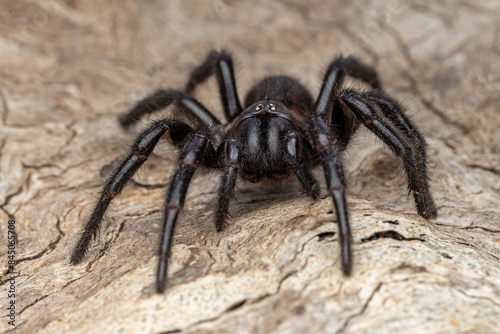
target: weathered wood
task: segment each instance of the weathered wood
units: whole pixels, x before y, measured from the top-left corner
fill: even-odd
[[[3,2],[0,6],[0,264],[2,275],[1,314],[7,316],[7,220],[14,217],[19,240],[16,286],[16,333],[152,332],[215,333],[374,333],[499,332],[500,306],[500,140],[499,136],[500,58],[499,22],[500,8],[497,1],[444,2],[432,4],[421,0],[354,3],[335,1],[290,1],[279,3],[232,1],[160,1],[144,3],[131,1]],[[154,294],[156,259],[165,189],[175,167],[174,149],[162,143],[112,207],[83,264],[75,266],[69,264],[70,251],[102,185],[146,122],[125,133],[115,120],[139,99],[158,88],[183,87],[189,71],[201,61],[210,49],[223,47],[233,52],[241,98],[257,79],[271,73],[293,74],[317,95],[325,66],[339,53],[352,54],[377,67],[386,90],[402,102],[428,141],[431,184],[439,212],[438,218],[429,222],[418,216],[407,190],[401,162],[367,131],[362,131],[344,157],[349,183],[349,204],[354,240],[354,271],[349,279],[341,275],[337,235],[331,200],[325,194],[316,203],[299,193],[293,183],[278,189],[242,185],[230,209],[232,217],[226,230],[218,234],[213,226],[218,174],[200,175],[194,179],[176,232],[170,271],[170,288],[162,295]],[[196,92],[198,98],[221,117],[214,80]],[[13,330],[2,315],[0,330]]]

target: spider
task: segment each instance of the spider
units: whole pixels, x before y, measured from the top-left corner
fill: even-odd
[[[168,259],[177,218],[183,206],[191,178],[199,167],[221,170],[222,174],[215,217],[216,230],[222,230],[228,218],[228,207],[233,195],[237,178],[255,183],[265,179],[281,181],[293,175],[297,178],[306,193],[314,199],[319,198],[320,188],[311,170],[323,166],[327,190],[333,200],[338,225],[342,272],[349,276],[352,270],[351,234],[346,199],[346,183],[340,153],[346,149],[353,135],[362,124],[376,135],[402,160],[407,177],[409,191],[413,193],[418,214],[427,219],[436,217],[437,211],[429,189],[426,167],[426,141],[405,114],[401,105],[383,91],[376,70],[353,57],[338,57],[331,62],[325,74],[318,98],[314,101],[310,93],[297,80],[287,76],[271,76],[260,80],[247,94],[243,109],[239,101],[231,56],[225,51],[211,51],[203,63],[193,70],[183,92],[176,90],[160,90],[138,102],[130,111],[119,119],[124,128],[132,125],[145,115],[174,104],[191,119],[193,126],[179,120],[168,118],[156,121],[140,134],[131,148],[131,153],[120,165],[103,188],[99,199],[71,256],[71,264],[77,264],[83,260],[92,237],[95,237],[107,208],[142,164],[146,161],[161,138],[166,139],[180,150],[179,164],[168,189],[164,211],[162,239],[160,245],[156,289],[159,294],[166,289]],[[215,74],[227,123],[223,124],[206,108],[191,95],[197,86]],[[365,92],[341,88],[346,75],[362,81],[373,88]]]

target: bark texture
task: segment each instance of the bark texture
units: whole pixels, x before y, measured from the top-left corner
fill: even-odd
[[[500,46],[500,6],[497,0],[428,2],[423,0],[354,2],[289,0],[278,2],[225,0],[208,1],[22,1],[0,2],[0,202],[1,331],[25,333],[395,333],[499,333],[500,305]],[[189,72],[214,48],[231,50],[235,61],[239,94],[241,99],[256,80],[268,74],[292,74],[317,95],[326,65],[339,53],[351,54],[377,67],[386,90],[408,107],[408,112],[428,141],[431,184],[439,216],[430,222],[418,216],[408,192],[400,161],[369,132],[362,130],[344,157],[349,185],[349,205],[354,241],[354,269],[351,278],[341,275],[336,225],[331,199],[324,194],[315,202],[300,194],[295,183],[276,189],[242,185],[230,207],[232,217],[225,231],[217,234],[213,224],[218,174],[195,176],[177,230],[171,259],[169,291],[161,295],[153,293],[164,191],[176,164],[175,151],[166,143],[160,145],[145,166],[115,201],[83,264],[69,265],[70,252],[103,184],[147,121],[125,133],[115,119],[141,98],[159,88],[182,88]],[[16,328],[7,325],[7,230],[8,217],[16,219],[18,263]],[[221,117],[215,81],[211,79],[195,96]]]

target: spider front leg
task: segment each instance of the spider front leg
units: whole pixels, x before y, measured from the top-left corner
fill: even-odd
[[[121,164],[109,180],[102,190],[101,196],[88,221],[79,240],[76,245],[72,253],[70,261],[73,264],[77,264],[82,261],[89,246],[91,238],[95,236],[101,223],[103,216],[112,200],[119,194],[125,185],[140,167],[149,157],[161,137],[167,134],[175,145],[180,145],[188,134],[193,131],[187,124],[179,121],[166,119],[156,122],[140,135],[132,147],[131,153]]]
[[[215,73],[220,92],[221,100],[228,123],[241,114],[242,109],[237,92],[232,59],[230,55],[223,51],[221,52],[211,51],[204,62],[191,73],[185,88],[186,93],[191,95],[196,87],[198,85],[206,81],[209,77]]]
[[[365,97],[371,102],[376,104],[382,112],[400,131],[403,134],[410,140],[418,153],[423,163],[419,165],[423,168],[422,174],[426,175],[426,142],[413,123],[405,116],[403,107],[395,100],[381,92],[375,91],[370,91],[362,95]]]
[[[318,199],[320,191],[317,180],[314,176],[310,171],[306,163],[305,159],[302,159],[302,147],[299,140],[300,136],[297,132],[291,132],[286,136],[285,145],[286,151],[288,156],[291,160],[290,163],[293,167],[294,172],[299,181],[304,189],[313,199]]]
[[[206,153],[209,140],[205,133],[197,132],[191,138],[185,146],[179,158],[179,165],[172,179],[167,195],[163,225],[162,239],[160,244],[159,255],[159,261],[157,271],[157,292],[161,293],[165,290],[167,277],[168,261],[172,241],[172,237],[175,227],[178,214],[182,210],[190,181],[193,175]]]
[[[348,216],[345,193],[346,183],[343,171],[342,163],[338,152],[331,137],[329,130],[322,117],[316,116],[311,119],[310,124],[311,134],[316,146],[316,150],[319,154],[322,160],[325,176],[327,188],[333,200],[334,205],[336,209],[337,220],[339,229],[339,239],[341,250],[342,271],[345,275],[349,275],[352,270],[352,257],[351,244],[352,240]]]
[[[187,116],[204,128],[208,128],[215,124],[220,124],[220,121],[200,103],[197,100],[190,96],[178,91],[169,89],[171,90],[160,90],[138,102],[135,107],[125,114],[120,117],[119,120],[122,126],[127,127],[138,121],[143,116],[165,108],[173,103],[179,106],[183,111],[187,112]]]
[[[320,93],[314,107],[314,114],[323,116],[328,121],[330,121],[332,105],[341,88],[346,75],[363,81],[376,89],[381,88],[381,84],[376,71],[374,68],[361,62],[356,58],[351,56],[349,57],[338,57],[330,64],[324,77]]]
[[[402,158],[407,176],[409,189],[413,192],[418,214],[427,219],[434,218],[437,216],[437,211],[429,189],[428,180],[426,169],[425,152],[424,155],[419,147],[424,142],[417,140],[420,136],[416,130],[412,127],[410,132],[405,135],[409,138],[416,138],[417,142],[413,145],[409,145],[399,133],[395,129],[407,127],[410,123],[398,122],[395,128],[379,117],[370,100],[353,91],[345,91],[339,95],[340,104],[354,113],[367,128],[384,141],[393,151],[397,156]],[[388,117],[397,117],[397,110],[392,110],[391,113],[385,112]],[[382,108],[392,105],[387,100],[384,102],[379,99]]]
[[[229,203],[233,196],[241,158],[240,154],[240,150],[235,139],[230,139],[226,141],[225,148],[225,153],[224,164],[225,166],[222,180],[218,196],[218,204],[215,216],[215,223],[217,231],[221,231],[222,230],[227,219]]]

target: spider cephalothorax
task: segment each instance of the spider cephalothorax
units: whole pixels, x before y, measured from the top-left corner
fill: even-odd
[[[184,92],[173,90],[160,90],[141,101],[119,120],[123,126],[129,126],[146,114],[162,109],[174,102],[191,119],[195,127],[174,119],[163,119],[155,122],[140,135],[132,147],[131,153],[122,163],[104,187],[100,198],[71,256],[71,262],[75,264],[82,260],[92,238],[97,232],[103,216],[112,199],[117,196],[130,178],[147,159],[160,139],[165,138],[181,150],[178,167],[172,179],[167,194],[157,279],[157,292],[165,290],[168,259],[177,217],[183,206],[190,180],[198,167],[217,169],[222,171],[215,221],[217,230],[222,230],[227,219],[229,203],[233,195],[237,177],[256,183],[264,179],[280,180],[294,175],[308,194],[315,200],[319,194],[318,182],[310,171],[319,166],[323,168],[328,192],[333,199],[339,228],[342,269],[347,276],[352,270],[351,237],[345,194],[346,183],[339,153],[344,150],[361,123],[392,149],[403,161],[410,189],[413,193],[418,213],[425,218],[434,218],[437,212],[429,190],[426,168],[425,140],[405,115],[399,103],[382,91],[376,70],[352,57],[335,59],[327,69],[319,95],[315,102],[309,92],[296,80],[285,76],[274,76],[263,79],[252,88],[245,99],[245,110],[241,107],[236,88],[231,57],[225,52],[212,51],[202,64],[191,73]],[[202,83],[213,74],[216,75],[227,124],[223,124],[191,95],[198,84]],[[352,90],[342,90],[342,84],[346,74],[370,85],[374,89],[362,93]]]

